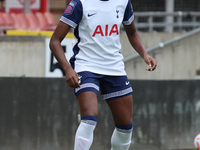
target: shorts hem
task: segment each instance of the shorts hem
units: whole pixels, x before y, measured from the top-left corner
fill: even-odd
[[[112,100],[124,97],[130,95],[132,95],[132,92],[128,93],[127,94],[115,97],[104,99],[102,99],[108,101]]]
[[[118,91],[106,94],[104,94],[103,93],[102,98],[106,100],[107,99],[118,97],[125,95],[129,93],[133,93],[131,92],[133,91],[131,86],[129,84],[129,88],[127,88],[123,90]]]
[[[76,97],[77,97],[82,93],[90,91],[93,92],[98,96],[98,91],[94,89],[95,90],[91,90],[91,88],[86,88],[82,89],[75,93]]]

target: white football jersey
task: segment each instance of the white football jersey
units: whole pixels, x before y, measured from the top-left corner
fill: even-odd
[[[107,75],[126,75],[122,54],[120,52],[121,48],[120,37],[120,28],[121,24],[130,25],[134,18],[131,2],[128,0],[72,0],[68,6],[60,20],[74,28],[74,45],[73,49],[74,53],[73,57],[69,60],[72,66],[76,72],[89,71],[95,73]]]

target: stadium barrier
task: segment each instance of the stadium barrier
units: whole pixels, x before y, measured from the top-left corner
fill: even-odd
[[[155,58],[158,64],[157,69],[153,72],[149,72],[145,71],[145,68],[148,67],[144,62],[138,55],[131,46],[127,38],[126,34],[122,33],[120,36],[122,47],[121,53],[123,54],[126,68],[127,74],[130,79],[200,79],[200,61],[199,57],[200,51],[199,47],[200,37],[199,39],[200,31],[188,37],[179,38],[189,34],[173,33],[139,33],[142,39],[149,54]],[[27,31],[7,30],[7,36],[0,36],[0,53],[1,51],[0,60],[1,60],[0,67],[0,76],[15,76],[38,77],[46,77],[45,69],[49,69],[50,65],[46,64],[46,60],[49,60],[48,63],[55,65],[57,64],[56,60],[51,53],[48,41],[54,31]],[[62,45],[68,60],[72,55],[72,42],[73,34],[71,33],[66,36],[64,43]],[[46,58],[47,53],[50,53],[50,59]],[[51,72],[55,72],[52,67]],[[176,40],[171,43],[172,40]]]
[[[136,25],[136,27],[139,31],[152,32],[156,31],[159,32],[173,32],[190,31],[196,28],[200,27],[200,20],[199,22],[200,12],[198,11],[190,11],[184,12],[186,11],[165,12],[160,11],[150,12],[152,11],[148,12],[144,11],[145,12],[134,12],[134,21]],[[171,30],[168,29],[170,26]]]
[[[6,33],[6,35],[13,36],[44,36],[50,38],[52,36],[53,32],[54,31],[36,31],[22,30],[7,30]],[[72,33],[68,33],[66,36],[66,38],[73,38],[74,35]]]
[[[73,93],[73,89],[68,87],[64,78],[35,78],[13,77],[0,77],[0,149],[21,150],[66,150],[72,150],[75,132],[79,123],[79,106]],[[193,142],[194,138],[200,131],[200,123],[199,119],[200,111],[200,80],[131,80],[130,82],[133,88],[134,108],[134,124],[133,137],[130,150],[176,150],[185,150],[194,149]],[[111,113],[105,101],[102,100],[100,95],[98,95],[99,105],[99,110],[98,123],[94,135],[94,142],[90,150],[110,149],[110,139],[114,126]]]

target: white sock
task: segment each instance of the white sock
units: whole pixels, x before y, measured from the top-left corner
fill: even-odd
[[[111,150],[128,150],[130,146],[131,142],[132,132],[132,130],[129,130],[129,132],[123,132],[119,130],[119,132],[115,127],[115,129],[112,135],[111,140]]]
[[[89,150],[90,146],[91,147],[93,140],[93,132],[96,126],[96,122],[94,120],[92,123],[85,121],[81,121],[81,122],[76,132],[75,139],[75,141],[74,150]]]

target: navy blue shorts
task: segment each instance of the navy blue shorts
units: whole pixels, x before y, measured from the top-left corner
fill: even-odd
[[[85,71],[83,72],[78,73],[79,77],[79,83],[81,87],[82,88],[75,88],[75,94],[77,98],[79,94],[80,94],[87,91],[91,91],[97,94],[97,96],[100,88],[101,94],[103,99],[108,100],[114,99],[132,94],[132,90],[133,91],[129,81],[126,75],[124,76],[117,76],[103,75],[90,72],[86,71]]]

